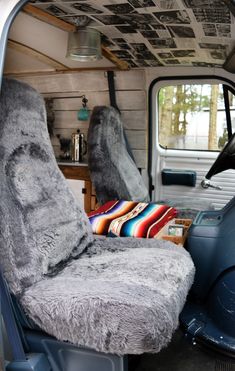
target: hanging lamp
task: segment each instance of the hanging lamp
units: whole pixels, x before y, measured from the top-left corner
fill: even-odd
[[[100,32],[95,29],[87,27],[81,28],[80,27],[74,32],[69,32],[68,39],[67,54],[66,56],[71,59],[82,62],[93,61],[97,60],[102,58],[101,49],[101,37]]]

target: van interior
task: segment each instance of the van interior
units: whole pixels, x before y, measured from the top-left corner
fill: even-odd
[[[0,358],[3,371],[162,371],[235,370],[235,197],[235,1],[229,0],[9,0],[9,5],[0,2],[2,10],[0,33],[1,56],[0,61],[0,154],[1,191],[0,214],[0,297],[1,305]]]

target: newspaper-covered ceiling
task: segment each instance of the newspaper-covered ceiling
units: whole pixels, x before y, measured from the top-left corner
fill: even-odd
[[[235,46],[235,25],[233,16],[223,1],[219,0],[81,0],[77,1],[65,0],[46,1],[42,0],[32,0],[31,4],[71,24],[82,25],[88,21],[89,26],[101,31],[103,44],[108,47],[121,59],[127,61],[132,68],[141,67],[151,67],[167,65],[181,65],[221,67],[228,55]]]

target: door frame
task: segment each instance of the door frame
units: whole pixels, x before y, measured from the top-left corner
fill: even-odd
[[[6,20],[3,19],[4,24],[0,35],[0,91],[1,89],[2,79],[6,52],[8,36],[10,28],[14,19],[20,10],[25,4],[29,2],[29,0],[19,0],[15,0],[15,4],[13,0],[12,4],[13,8],[11,8],[7,17]]]
[[[149,190],[150,198],[152,199],[156,185],[154,179],[156,176],[155,171],[156,167],[153,160],[154,152],[156,152],[156,148],[159,147],[158,142],[158,129],[156,123],[157,108],[156,94],[160,87],[166,85],[166,82],[181,83],[187,82],[190,83],[195,82],[200,83],[200,81],[204,83],[208,82],[210,85],[212,81],[216,81],[222,84],[225,84],[229,86],[235,91],[235,83],[227,78],[217,75],[187,75],[181,76],[177,76],[159,77],[153,80],[149,86],[148,95],[148,168]],[[204,156],[206,158],[216,158],[219,152],[207,151],[184,150],[187,151],[187,156],[192,158],[197,156],[197,153]],[[185,154],[179,152],[180,150],[169,149],[165,150],[166,149],[161,148],[162,154],[172,157],[176,155],[183,158]],[[156,158],[156,161],[160,160]]]

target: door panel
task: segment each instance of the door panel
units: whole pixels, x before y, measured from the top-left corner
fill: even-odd
[[[155,173],[159,175],[155,178],[155,189],[153,192],[153,200],[176,199],[182,200],[185,198],[192,200],[195,204],[197,199],[201,201],[211,202],[216,209],[222,208],[235,194],[235,170],[228,170],[213,177],[211,181],[222,188],[222,190],[212,189],[214,188],[203,189],[201,186],[201,182],[205,176],[216,157],[214,153],[214,158],[206,158],[201,155],[198,157],[184,157],[163,155],[159,154],[160,161],[156,162],[156,166]],[[172,185],[166,186],[162,185],[161,172],[164,169],[187,170],[193,170],[197,174],[195,187],[176,185]]]

